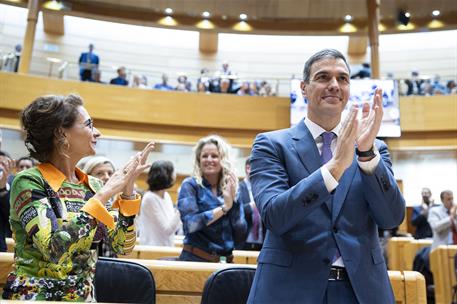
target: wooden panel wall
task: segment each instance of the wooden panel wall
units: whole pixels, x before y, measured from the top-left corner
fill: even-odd
[[[289,102],[287,98],[269,97],[245,97],[232,95],[167,92],[108,86],[76,81],[66,81],[41,77],[6,73],[0,73],[0,116],[2,120],[0,124],[15,128],[19,127],[17,114],[22,108],[36,97],[45,94],[61,94],[78,93],[84,98],[86,106],[105,135],[136,140],[146,140],[153,137],[162,142],[194,143],[197,139],[210,133],[218,133],[228,138],[232,145],[249,148],[256,134],[263,131],[285,128],[289,127]],[[457,106],[456,95],[444,96],[401,98],[400,105],[402,137],[387,140],[392,149],[408,149],[422,147],[433,147],[457,149]]]
[[[266,36],[219,35],[219,45],[217,54],[206,54],[199,52],[199,39],[198,32],[185,32],[165,31],[161,29],[146,28],[130,25],[116,24],[87,19],[76,20],[71,17],[65,16],[65,35],[53,35],[44,33],[42,19],[39,18],[32,61],[31,74],[48,75],[50,64],[46,61],[46,57],[56,57],[69,62],[68,79],[78,79],[78,68],[76,64],[82,51],[86,51],[89,43],[95,43],[95,52],[100,55],[102,71],[102,80],[107,81],[115,75],[115,68],[123,64],[134,73],[148,76],[150,85],[159,82],[162,71],[168,73],[172,84],[176,84],[177,72],[183,72],[190,76],[194,84],[201,68],[206,67],[213,71],[219,70],[223,60],[228,60],[233,70],[249,80],[264,79],[271,80],[282,79],[281,89],[286,93],[290,86],[289,81],[292,75],[300,75],[307,57],[320,48],[331,47],[340,49],[343,53],[347,53],[348,37],[313,37],[301,36],[292,38],[284,36]],[[396,42],[393,47],[388,45],[389,39],[380,38],[381,76],[391,72],[398,78],[409,77],[412,70],[417,70],[424,75],[438,74],[447,79],[455,77],[457,54],[454,47],[450,42],[455,32],[436,39],[436,32],[430,33],[430,37],[425,39],[405,40],[401,49]],[[0,52],[10,52],[16,43],[22,43],[26,22],[26,10],[5,5],[0,5]],[[369,60],[369,52],[365,59],[359,58],[352,63],[358,68],[360,62]],[[56,75],[56,66],[52,75]],[[58,49],[52,50],[49,45]]]

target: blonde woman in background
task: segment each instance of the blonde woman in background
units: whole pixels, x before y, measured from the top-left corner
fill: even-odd
[[[179,260],[209,262],[218,262],[223,261],[232,262],[233,258],[232,251],[236,245],[244,242],[246,238],[247,227],[242,206],[236,199],[237,179],[233,171],[233,166],[229,156],[230,146],[220,136],[212,135],[199,140],[194,149],[194,166],[193,175],[184,180],[179,193],[178,204],[185,235],[183,249]]]

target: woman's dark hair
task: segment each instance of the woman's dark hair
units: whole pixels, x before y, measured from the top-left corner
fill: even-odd
[[[62,132],[62,128],[67,128],[72,127],[79,115],[77,108],[83,105],[81,97],[71,94],[67,96],[48,95],[39,97],[26,107],[24,109],[21,114],[21,122],[26,134],[25,144],[32,157],[42,162],[48,161],[56,148],[61,153],[63,148],[68,145],[65,137]]]
[[[165,189],[172,187],[175,181],[173,174],[174,172],[174,167],[172,162],[164,160],[154,161],[149,171],[147,183],[148,183],[150,191],[157,191]]]

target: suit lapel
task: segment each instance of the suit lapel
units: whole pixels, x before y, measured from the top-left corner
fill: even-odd
[[[357,169],[358,165],[355,156],[351,165],[345,172],[341,178],[333,196],[332,222],[334,222],[340,212],[348,191],[353,179],[355,173]]]
[[[310,174],[320,168],[321,161],[319,153],[314,140],[310,132],[302,119],[295,127],[291,129],[293,142],[293,145],[302,163],[307,170]]]

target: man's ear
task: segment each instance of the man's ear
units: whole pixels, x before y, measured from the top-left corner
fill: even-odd
[[[301,81],[300,84],[301,92],[304,98],[306,98],[307,94],[306,93],[306,88],[307,84],[303,81]]]

